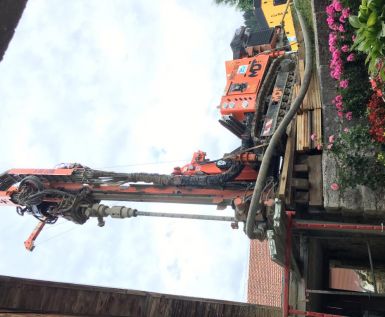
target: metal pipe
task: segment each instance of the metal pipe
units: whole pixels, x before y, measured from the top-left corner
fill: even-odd
[[[290,315],[296,315],[312,317],[348,317],[346,316],[331,314],[321,313],[317,312],[305,311],[291,309],[290,311]]]
[[[140,216],[163,217],[171,218],[190,219],[205,220],[220,221],[237,222],[236,217],[224,216],[203,215],[195,214],[169,213],[159,212],[139,211],[135,209],[122,206],[112,206],[112,207],[102,204],[94,204],[87,207],[84,212],[87,217],[96,217],[101,219],[101,222],[105,216],[106,217],[110,216],[113,218],[128,218]]]
[[[283,315],[284,317],[288,317],[290,308],[289,303],[289,297],[290,277],[291,259],[292,247],[291,243],[292,237],[292,217],[294,216],[295,212],[291,211],[286,212],[287,216],[286,237],[285,259],[284,278],[284,283],[283,306]]]
[[[260,237],[260,232],[254,232],[256,214],[261,211],[262,207],[260,200],[265,183],[271,159],[274,153],[276,147],[281,139],[287,128],[287,127],[294,117],[302,103],[310,83],[312,72],[312,52],[309,33],[305,22],[297,6],[298,6],[297,0],[294,0],[295,9],[297,13],[303,33],[306,52],[305,57],[306,65],[305,63],[304,78],[301,87],[295,100],[292,104],[289,110],[283,119],[281,123],[272,137],[264,155],[256,182],[248,213],[245,229],[247,235],[250,239],[254,239]]]
[[[220,221],[224,221],[233,222],[237,220],[234,217],[224,216],[199,215],[192,214],[170,213],[157,212],[139,211],[135,211],[135,216],[143,216],[162,217],[173,218],[190,219],[207,220]]]
[[[293,223],[293,228],[299,229],[310,230],[326,230],[339,232],[364,233],[368,233],[380,235],[385,235],[385,229],[383,224],[379,225],[359,224],[352,224],[329,222],[314,221],[298,220],[294,220]]]

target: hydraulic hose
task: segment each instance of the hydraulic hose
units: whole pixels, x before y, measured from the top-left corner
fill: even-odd
[[[305,47],[305,67],[303,81],[297,96],[281,123],[273,135],[267,148],[262,161],[254,189],[248,213],[245,229],[247,235],[250,239],[261,238],[263,237],[264,233],[258,229],[254,230],[255,224],[255,218],[258,212],[262,211],[262,204],[260,200],[268,172],[271,159],[275,149],[286,130],[288,125],[293,119],[303,101],[309,86],[312,73],[312,52],[308,28],[298,8],[298,0],[294,0],[294,4],[303,34]]]
[[[234,161],[230,168],[222,173],[214,175],[169,175],[145,173],[119,173],[107,172],[96,170],[89,170],[87,177],[91,180],[103,181],[103,178],[110,178],[111,180],[123,182],[130,182],[134,183],[139,182],[154,183],[155,185],[174,186],[190,186],[197,187],[224,186],[227,182],[231,181],[239,175],[243,168],[243,164]]]

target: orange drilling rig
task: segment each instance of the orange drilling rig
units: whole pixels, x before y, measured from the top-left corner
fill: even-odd
[[[104,217],[124,218],[142,215],[155,215],[122,206],[110,207],[100,203],[104,201],[160,202],[209,204],[224,208],[230,205],[235,211],[234,217],[208,217],[212,219],[232,221],[232,227],[237,227],[239,222],[246,222],[255,184],[266,149],[272,137],[289,109],[292,96],[292,88],[295,82],[296,53],[290,50],[283,28],[279,26],[252,32],[243,26],[237,30],[231,43],[234,59],[226,62],[227,83],[220,104],[221,124],[240,139],[240,147],[216,160],[208,160],[204,151],[195,152],[191,162],[182,167],[176,167],[170,175],[139,173],[120,173],[97,170],[76,163],[64,164],[53,169],[12,169],[0,175],[0,205],[14,205],[19,215],[30,214],[39,220],[39,224],[25,243],[27,250],[33,250],[33,242],[45,224],[53,224],[60,217],[81,225],[91,217],[96,217],[100,226],[104,225]],[[266,180],[260,200],[263,206],[253,218],[253,238],[263,239],[270,222],[268,208],[272,203],[279,173],[279,168],[285,137],[282,138],[269,162]],[[197,215],[183,216],[197,219]]]

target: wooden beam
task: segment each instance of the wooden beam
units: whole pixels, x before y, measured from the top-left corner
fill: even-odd
[[[308,155],[309,177],[309,206],[323,206],[323,199],[322,178],[322,168],[321,163],[322,165],[321,155]]]
[[[309,169],[307,164],[295,164],[294,167],[294,172],[303,173],[308,173]]]
[[[297,189],[304,190],[308,190],[309,188],[309,181],[308,179],[300,178],[292,178],[292,186]]]
[[[289,127],[289,133],[286,145],[284,160],[282,168],[279,186],[278,195],[279,199],[287,204],[291,203],[291,198],[290,179],[292,176],[292,168],[294,159],[295,147],[296,125],[294,120]]]

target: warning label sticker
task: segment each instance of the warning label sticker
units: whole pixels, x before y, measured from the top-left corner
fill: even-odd
[[[238,68],[238,69],[237,73],[240,74],[245,74],[247,71],[248,65],[240,65]]]

